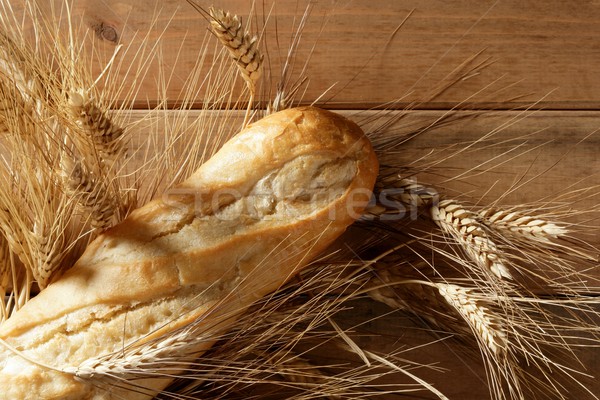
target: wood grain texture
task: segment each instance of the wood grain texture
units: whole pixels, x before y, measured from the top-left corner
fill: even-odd
[[[516,204],[547,200],[565,192],[588,186],[600,186],[600,111],[456,111],[449,122],[437,124],[449,112],[428,110],[402,111],[340,110],[339,112],[358,123],[378,143],[385,139],[420,133],[413,138],[382,157],[382,165],[401,165],[418,169],[433,162],[440,164],[425,171],[421,180],[427,184],[437,185],[451,194],[473,200],[492,201],[503,195],[505,204]],[[143,148],[148,140],[160,144],[165,129],[183,130],[205,111],[170,111],[160,115],[163,121],[148,117],[148,111],[134,110],[121,117],[132,125],[133,155],[143,161],[144,153],[136,150],[135,146]],[[241,125],[243,112],[229,113],[214,111],[215,118],[228,118],[229,134],[235,134]],[[388,121],[395,121],[381,137],[372,133]],[[597,198],[587,198],[577,207],[583,208],[597,204]],[[515,187],[516,182],[525,180],[528,184]],[[473,146],[467,151],[460,151],[465,144]],[[169,120],[178,121],[177,125],[164,124]],[[210,139],[210,132],[203,133]],[[472,170],[468,174],[462,170]],[[188,136],[195,133],[187,131]]]
[[[302,69],[302,63],[310,57],[306,73],[311,81],[302,101],[311,102],[335,84],[325,97],[330,107],[365,108],[396,100],[394,107],[401,108],[416,102],[419,108],[449,108],[464,101],[472,108],[510,108],[536,103],[537,108],[594,110],[600,108],[600,41],[600,5],[599,1],[569,2],[554,0],[540,2],[511,0],[487,1],[462,0],[454,2],[393,0],[362,0],[330,2],[310,2],[306,0],[256,1],[253,29],[261,35],[272,76],[264,84],[271,89],[277,80],[291,39],[308,4],[314,4],[297,54],[296,71]],[[160,39],[161,56],[152,65],[142,85],[140,99],[156,99],[156,81],[159,68],[172,75],[167,92],[174,97],[184,84],[183,78],[189,73],[204,50],[203,43],[217,41],[207,36],[207,20],[183,0],[82,0],[74,2],[74,20],[79,21],[103,43],[105,59],[118,43],[132,47],[125,59],[135,52],[147,32],[151,43]],[[426,94],[456,67],[480,51],[495,64],[491,67],[431,102]],[[237,13],[246,21],[251,10],[250,2],[240,0],[198,1],[205,8],[212,5]],[[212,54],[219,48],[210,43],[207,51]],[[395,34],[396,29],[410,13],[409,18]],[[264,14],[269,14],[265,29],[263,23]],[[41,2],[46,9],[53,2]],[[124,71],[121,81],[128,82]]]

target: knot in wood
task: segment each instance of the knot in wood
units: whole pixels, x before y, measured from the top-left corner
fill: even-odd
[[[118,34],[116,29],[112,26],[104,23],[105,22],[100,22],[93,27],[96,34],[102,39],[110,42],[117,43],[118,39]]]

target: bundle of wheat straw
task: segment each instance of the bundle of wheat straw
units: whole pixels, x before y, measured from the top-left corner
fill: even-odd
[[[316,259],[304,272],[275,293],[257,302],[225,333],[219,336],[211,350],[189,364],[189,353],[202,334],[202,325],[197,323],[115,354],[100,354],[69,371],[101,388],[125,387],[136,393],[138,379],[169,376],[176,370],[178,377],[158,398],[258,398],[291,399],[394,398],[398,395],[421,396],[424,390],[440,400],[448,397],[420,376],[439,367],[411,361],[411,352],[401,346],[403,332],[394,337],[395,346],[385,353],[377,352],[361,334],[361,327],[380,321],[396,321],[401,313],[411,316],[437,341],[442,340],[469,358],[479,357],[484,366],[492,399],[569,398],[568,385],[577,385],[585,374],[574,353],[575,347],[596,345],[598,337],[598,301],[586,272],[596,267],[596,247],[577,238],[581,227],[562,220],[573,212],[565,201],[507,206],[494,202],[472,202],[423,181],[443,170],[446,161],[482,146],[495,132],[482,133],[482,140],[441,149],[433,147],[412,161],[400,156],[404,145],[440,126],[461,122],[456,113],[417,125],[405,122],[405,114],[382,111],[352,116],[369,134],[384,165],[369,209],[340,242]],[[297,104],[307,77],[291,78],[294,51],[288,53],[276,91],[257,102],[263,69],[274,68],[259,40],[273,34],[267,16],[261,32],[253,31],[233,12],[188,1],[184,12],[200,12],[208,22],[202,53],[175,103],[183,113],[169,111],[168,74],[159,70],[160,104],[139,122],[129,118],[129,108],[154,56],[161,56],[160,44],[141,34],[142,50],[118,49],[98,70],[89,61],[85,40],[90,39],[72,19],[69,3],[60,3],[55,12],[69,17],[58,22],[38,9],[35,1],[2,1],[0,23],[0,123],[2,153],[0,207],[0,323],[70,267],[93,237],[124,218],[130,210],[184,179],[238,129],[241,116],[235,111],[248,105],[242,125],[258,115]],[[422,97],[426,101],[489,65],[489,60],[473,57]],[[390,307],[374,307],[368,319],[351,323],[343,317],[348,310],[373,299]],[[33,40],[27,36],[17,14],[22,11],[35,27]],[[296,49],[311,9],[307,7],[290,48]],[[133,84],[125,94],[119,76],[124,71]],[[457,180],[473,171],[461,170],[454,174]],[[595,195],[592,187],[573,195]],[[447,183],[452,181],[452,171],[444,171]],[[134,136],[136,129],[148,133],[142,138]],[[122,62],[128,51],[135,61]],[[218,41],[223,51],[211,52]],[[240,77],[244,83],[242,90],[236,82]]]

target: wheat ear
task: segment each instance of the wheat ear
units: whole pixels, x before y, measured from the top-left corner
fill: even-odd
[[[121,166],[126,154],[126,129],[116,123],[99,101],[86,89],[70,89],[65,107],[67,117],[76,124],[69,126],[68,141],[73,143],[72,149],[65,149],[61,162],[61,169],[59,173],[62,177],[66,192],[78,199],[82,209],[88,214],[93,228],[104,230],[123,217],[131,205],[130,191],[124,196],[121,189],[127,184],[117,167]]]
[[[118,126],[96,102],[83,90],[72,91],[69,95],[69,102],[70,112],[77,122],[90,137],[99,154],[104,161],[114,161],[115,158],[124,151],[123,138],[124,129]]]
[[[253,95],[256,90],[256,84],[262,73],[263,57],[258,48],[258,41],[256,36],[252,36],[243,30],[241,22],[239,17],[221,9],[217,9],[210,7],[209,12],[212,19],[210,22],[212,29],[216,36],[229,52],[236,62],[240,72],[248,87],[248,88]]]
[[[66,367],[63,372],[72,374],[81,379],[101,379],[110,377],[123,379],[140,377],[144,374],[151,376],[158,369],[169,369],[170,362],[165,360],[172,360],[176,358],[178,363],[183,363],[189,355],[189,348],[195,344],[200,343],[202,339],[188,329],[184,329],[176,333],[151,343],[125,350],[117,354],[88,359],[77,367]],[[179,367],[172,367],[175,371]],[[193,356],[189,361],[193,361]]]
[[[445,233],[454,238],[473,262],[481,268],[492,273],[497,277],[501,279],[512,279],[512,276],[506,265],[506,261],[502,256],[496,245],[485,231],[484,226],[480,223],[476,214],[466,209],[460,204],[453,200],[443,200],[431,207],[430,211],[432,219],[440,228]]]
[[[67,219],[57,217],[57,210],[65,205],[65,199],[57,188],[56,179],[44,169],[52,162],[57,149],[50,133],[55,126],[52,116],[41,107],[41,102],[26,98],[30,93],[23,94],[16,83],[3,78],[1,96],[9,106],[2,109],[2,115],[6,132],[4,144],[11,153],[12,159],[3,163],[5,191],[0,201],[3,209],[1,227],[11,252],[18,257],[27,270],[38,283],[39,287],[43,288],[48,284],[52,274],[61,268],[63,255],[63,232]],[[13,95],[9,101],[8,95]]]
[[[568,233],[567,229],[557,224],[529,214],[525,214],[516,210],[505,210],[494,208],[487,208],[480,211],[478,215],[485,224],[491,228],[498,229],[514,235],[518,235],[536,240],[547,241],[552,238],[557,238],[563,236]]]
[[[262,75],[263,61],[263,56],[258,47],[258,38],[244,31],[240,18],[236,15],[223,10],[209,7],[210,22],[212,29],[216,36],[230,54],[235,61],[239,71],[247,86],[250,93],[250,97],[243,125],[248,124],[250,110],[255,97],[257,82]]]
[[[489,309],[479,300],[474,297],[471,290],[454,284],[436,283],[435,286],[446,301],[449,304],[460,314],[469,325],[474,334],[482,341],[493,354],[497,356],[503,353],[507,348],[508,340],[505,332],[500,322],[491,313]]]
[[[41,289],[45,288],[61,269],[67,267],[64,262],[68,240],[65,236],[68,223],[64,218],[60,218],[61,215],[69,215],[72,209],[72,204],[54,185],[55,182],[49,180],[43,185],[48,189],[40,198],[45,197],[45,203],[46,209],[39,210],[38,217],[33,223],[31,231],[30,252],[34,262],[31,266],[33,276]]]
[[[61,253],[63,246],[60,240],[56,241],[55,232],[52,225],[44,222],[46,221],[35,221],[33,228],[33,237],[36,239],[33,243],[32,253],[38,262],[33,267],[33,275],[40,288],[45,288],[49,282],[52,276],[61,266]]]
[[[85,214],[89,215],[91,227],[102,230],[106,229],[112,225],[117,206],[104,179],[95,177],[93,173],[87,169],[81,161],[73,161],[66,155],[61,161],[61,169],[60,173],[63,181],[63,185],[68,195],[78,200],[78,202]]]

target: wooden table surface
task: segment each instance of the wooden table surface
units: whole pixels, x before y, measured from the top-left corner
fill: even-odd
[[[431,130],[397,154],[409,164],[433,149],[449,149],[454,144],[472,141],[493,131],[495,135],[475,152],[451,158],[444,165],[447,171],[468,170],[491,161],[493,174],[475,174],[449,182],[439,176],[448,191],[490,201],[508,192],[505,201],[511,204],[555,197],[569,188],[600,185],[600,16],[600,1],[524,0],[475,1],[399,0],[310,1],[296,0],[260,1],[254,4],[258,15],[270,14],[265,26],[263,17],[250,19],[255,30],[262,33],[268,71],[262,82],[259,100],[268,101],[281,72],[282,62],[307,5],[313,4],[295,57],[294,72],[298,77],[304,67],[308,83],[299,102],[346,110],[355,119],[365,118],[364,109],[397,110],[382,117],[405,114],[403,129],[432,124]],[[183,0],[76,0],[73,18],[91,29],[102,58],[108,59],[118,44],[139,46],[149,30],[149,43],[157,41],[161,59],[150,64],[133,105],[138,118],[159,101],[157,78],[159,71],[170,78],[162,90],[174,107],[178,102],[177,96],[202,53],[203,44],[212,40],[207,57],[221,49],[207,31],[207,20]],[[483,368],[478,360],[458,357],[462,350],[443,341],[414,356],[450,369],[446,372],[426,371],[422,374],[453,400],[488,399]],[[422,331],[406,328],[411,322],[394,315],[372,322],[368,328],[382,334],[381,349],[401,339],[410,344],[431,341]],[[203,7],[213,4],[242,16],[245,23],[251,11],[250,2],[239,0],[198,1]],[[590,374],[600,373],[600,350],[581,351]],[[384,305],[359,304],[349,320],[386,309]],[[582,208],[598,207],[595,195],[573,205]],[[600,384],[591,378],[584,383],[592,392],[600,393]],[[456,111],[452,123],[436,126],[436,121]],[[591,394],[573,391],[573,399],[592,399]],[[460,81],[438,93],[443,85],[462,75]],[[593,227],[591,240],[600,243],[600,233]],[[122,75],[123,86],[131,84],[131,73]],[[199,108],[205,95],[200,91],[195,99]],[[527,149],[511,152],[520,143],[526,143]],[[519,179],[529,180],[528,184],[514,188]],[[123,55],[126,66],[129,53]],[[49,1],[40,7],[51,7]]]
[[[335,84],[329,105],[344,108],[361,109],[396,100],[399,109],[418,101],[418,109],[446,109],[465,103],[471,108],[510,108],[527,106],[558,111],[575,110],[598,110],[600,106],[600,82],[596,77],[600,67],[600,9],[596,1],[568,2],[551,0],[542,2],[509,0],[487,1],[460,0],[451,2],[398,0],[314,2],[293,0],[280,0],[272,7],[272,1],[256,2],[257,13],[270,13],[268,34],[263,35],[273,73],[277,77],[279,59],[284,56],[301,15],[309,3],[313,4],[310,17],[305,27],[297,61],[299,68],[312,51],[307,73],[311,82],[303,101],[309,102],[320,96],[326,89]],[[76,11],[84,13],[84,23],[89,26],[108,44],[140,42],[151,23],[156,24],[151,39],[162,35],[163,67],[176,70],[170,88],[174,94],[182,87],[180,78],[187,75],[197,60],[207,29],[206,21],[183,0],[146,1],[140,0],[80,0],[75,3]],[[425,94],[462,63],[480,52],[482,58],[494,62],[493,67],[429,102]],[[225,0],[213,3],[244,17],[250,13],[250,1]],[[149,78],[146,88],[149,98],[155,95]],[[253,21],[257,31],[262,25],[262,19]],[[207,8],[212,2],[198,2]],[[277,24],[277,35],[272,31]]]

